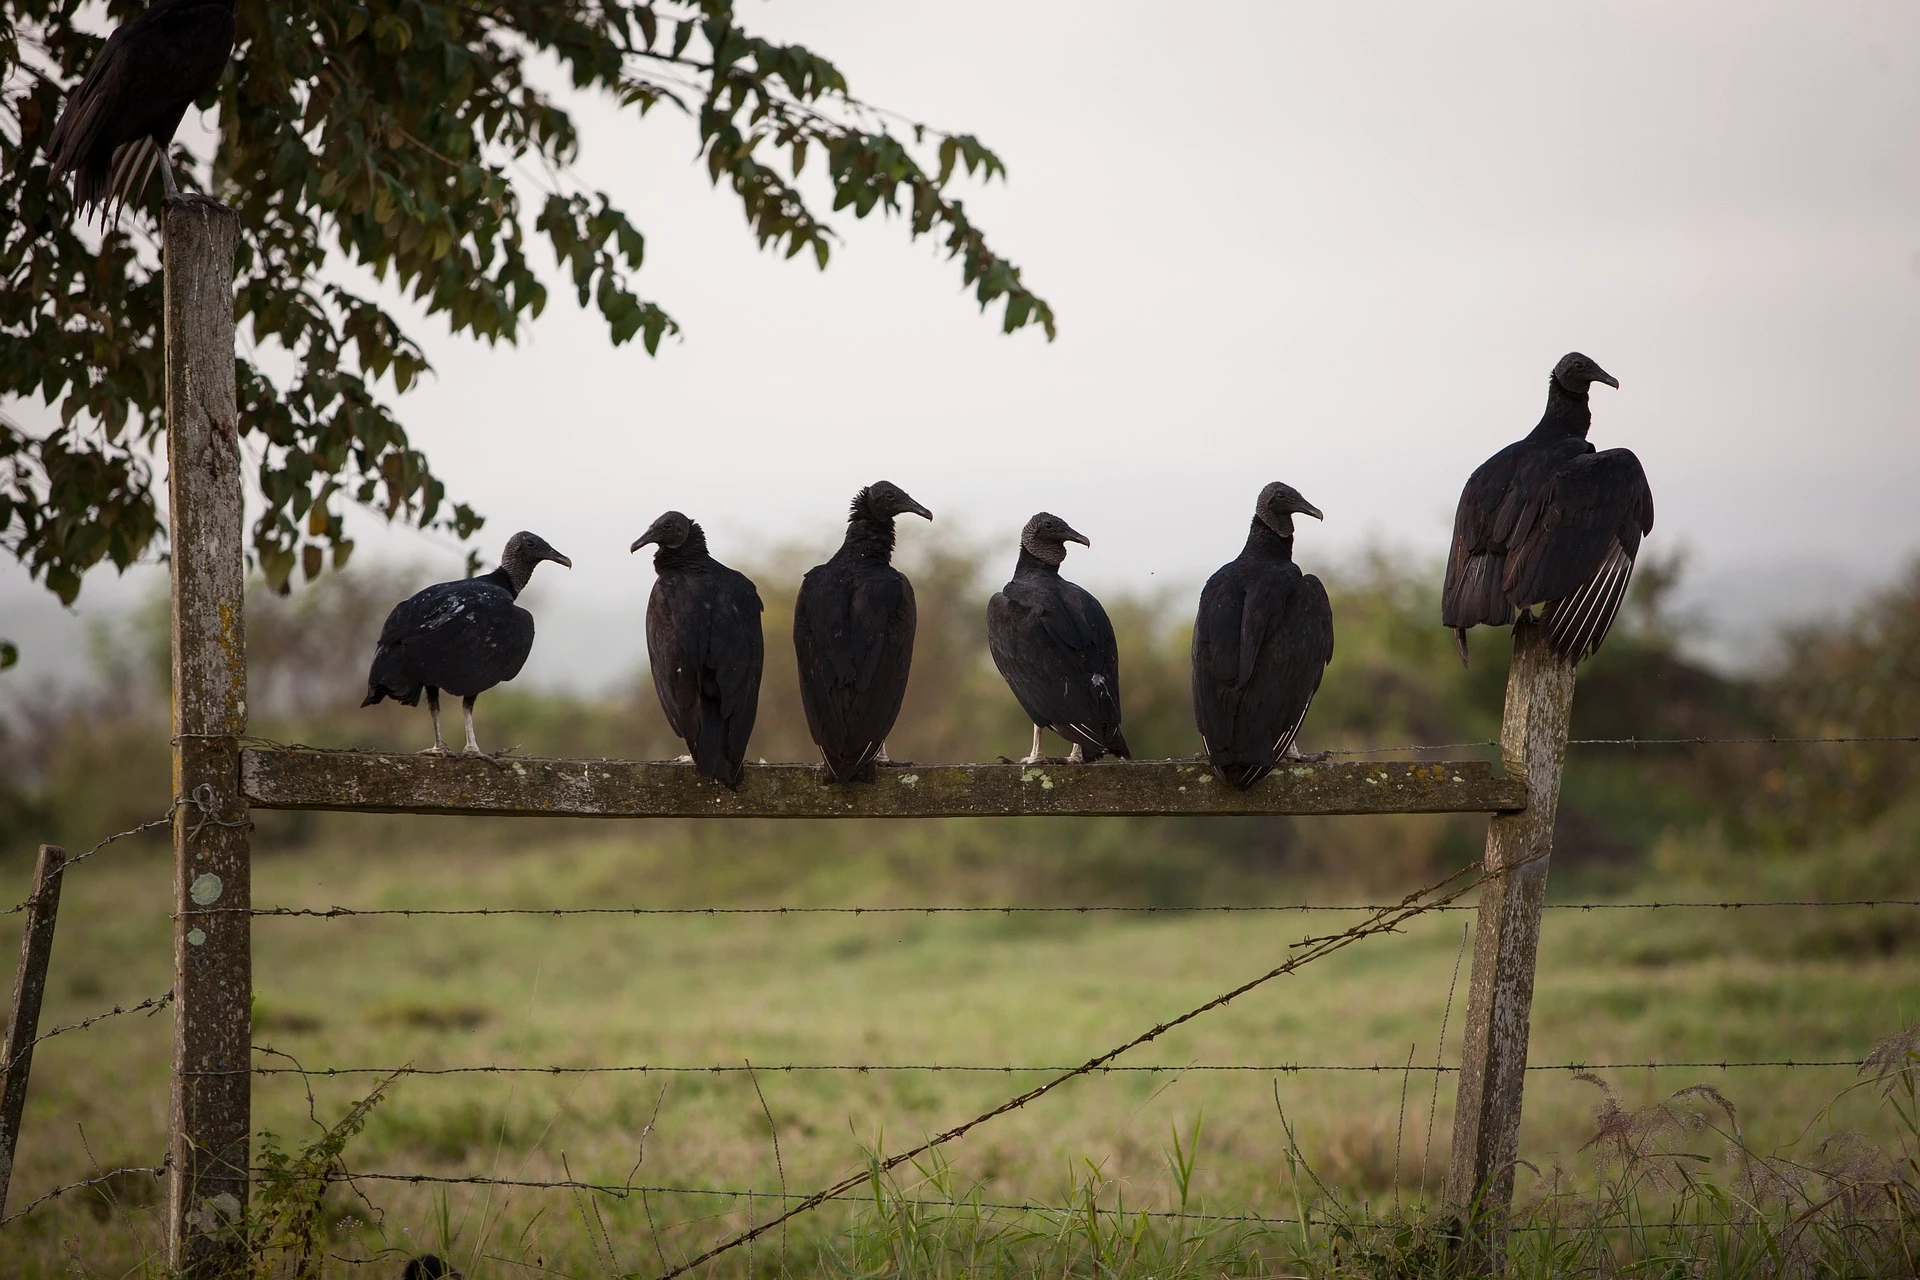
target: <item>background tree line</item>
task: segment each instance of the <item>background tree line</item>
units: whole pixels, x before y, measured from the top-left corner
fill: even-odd
[[[1920,723],[1920,564],[1847,617],[1785,632],[1775,665],[1755,675],[1726,676],[1689,657],[1668,607],[1678,563],[1643,564],[1625,624],[1582,672],[1573,728],[1575,738],[1897,735]],[[1561,866],[1611,877],[1633,875],[1673,841],[1764,851],[1820,849],[1881,821],[1920,827],[1912,802],[1920,760],[1911,743],[1819,746],[1576,747],[1567,774],[1556,853]],[[1223,889],[1222,876],[1254,892],[1278,871],[1307,870],[1383,884],[1475,856],[1480,818],[1406,817],[1368,820],[1131,820],[927,825],[927,834],[887,827],[888,841],[933,842],[964,861],[966,848],[1027,849],[1058,864],[1045,875],[1156,900],[1190,900]],[[165,599],[96,638],[98,690],[21,696],[0,728],[0,840],[15,859],[49,838],[79,846],[160,812],[167,802]],[[1493,646],[1464,673],[1434,611],[1435,575],[1377,554],[1330,572],[1339,647],[1302,737],[1303,750],[1493,739],[1504,693],[1505,652]],[[367,656],[389,604],[429,575],[385,566],[355,567],[284,599],[259,582],[249,606],[250,703],[254,732],[288,741],[412,750],[423,730],[421,713],[360,710]],[[985,653],[983,608],[1004,566],[976,546],[938,546],[903,557],[916,585],[921,619],[908,698],[889,750],[900,760],[985,760],[1024,753],[1029,727]],[[488,698],[493,733],[525,754],[666,759],[681,752],[655,701],[636,627],[631,682],[608,695],[582,696],[506,686]],[[1141,756],[1187,756],[1199,750],[1188,695],[1189,593],[1107,597],[1120,640],[1127,733]],[[790,637],[792,593],[809,555],[794,547],[750,566],[767,606],[768,663],[750,759],[813,759],[800,707]],[[320,839],[410,840],[423,829],[402,818],[259,814],[264,857]],[[846,850],[861,842],[860,824],[765,824],[708,831],[698,838],[741,850]],[[608,828],[578,822],[461,824],[459,839],[508,846]]]

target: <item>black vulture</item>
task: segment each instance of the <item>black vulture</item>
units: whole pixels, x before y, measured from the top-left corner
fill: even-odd
[[[168,199],[179,196],[166,151],[189,106],[216,86],[231,54],[235,36],[234,0],[157,0],[146,12],[115,30],[67,101],[50,140],[51,163],[58,175],[73,174],[75,202],[81,209],[98,208],[105,220],[117,217],[119,207],[139,195],[157,167]]]
[[[571,561],[537,536],[525,531],[514,534],[506,544],[499,567],[489,574],[427,587],[395,607],[384,623],[368,679],[368,691],[362,707],[390,697],[406,706],[416,706],[424,688],[433,722],[434,744],[425,754],[447,755],[440,724],[439,693],[444,690],[462,697],[466,734],[464,755],[482,755],[474,735],[473,708],[477,695],[517,676],[530,653],[534,637],[534,618],[514,602],[540,561],[553,561],[571,569]]]
[[[1130,751],[1122,734],[1117,643],[1109,617],[1095,596],[1060,575],[1067,541],[1090,547],[1090,542],[1059,517],[1042,511],[1024,526],[1013,578],[989,602],[987,614],[989,648],[996,665],[1034,726],[1032,749],[1023,765],[1042,761],[1041,729],[1049,728],[1072,743],[1070,762],[1093,761],[1108,753],[1130,759]]]
[[[795,605],[794,634],[802,699],[812,739],[819,747],[831,781],[873,781],[876,763],[887,763],[884,742],[899,713],[908,679],[916,624],[915,598],[909,580],[890,563],[895,543],[894,517],[911,512],[931,521],[933,515],[893,483],[881,481],[860,490],[851,504],[846,535],[840,549],[825,563],[806,573]]]
[[[1459,499],[1442,601],[1443,624],[1454,629],[1463,666],[1468,658],[1467,630],[1476,625],[1505,626],[1538,607],[1541,625],[1556,651],[1575,664],[1599,649],[1623,603],[1641,538],[1653,528],[1653,500],[1644,470],[1633,453],[1625,449],[1597,450],[1586,438],[1591,425],[1589,389],[1593,382],[1620,385],[1590,358],[1577,352],[1562,357],[1551,374],[1545,414],[1529,436],[1499,451],[1471,475]]]
[[[711,557],[701,526],[676,510],[661,515],[629,549],[634,552],[654,544],[657,579],[649,598],[646,621],[648,655],[655,688],[670,726],[689,748],[688,758],[702,774],[737,790],[742,783],[745,752],[754,725],[763,666],[762,604],[752,580]]]
[[[1323,519],[1322,513],[1291,487],[1275,481],[1261,490],[1244,550],[1209,579],[1202,592],[1192,642],[1193,699],[1197,723],[1209,762],[1218,777],[1244,790],[1266,776],[1282,758],[1298,758],[1293,745],[1334,650],[1333,619],[1327,594],[1319,578],[1302,572],[1292,559],[1294,513]]]

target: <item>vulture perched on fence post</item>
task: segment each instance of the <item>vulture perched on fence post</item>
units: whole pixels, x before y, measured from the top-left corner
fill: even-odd
[[[1654,527],[1653,500],[1644,470],[1635,455],[1627,449],[1597,450],[1586,438],[1591,425],[1589,387],[1598,381],[1618,389],[1618,381],[1577,351],[1562,358],[1551,373],[1545,414],[1529,436],[1499,451],[1472,473],[1459,499],[1442,601],[1442,623],[1454,630],[1463,666],[1468,658],[1467,630],[1476,625],[1504,626],[1539,609],[1539,623],[1555,650],[1576,665],[1600,648],[1624,600],[1641,538]]]
[[[702,526],[676,510],[661,515],[630,547],[631,553],[654,544],[657,579],[649,599],[646,618],[648,656],[655,688],[671,728],[688,745],[688,758],[701,774],[736,790],[741,786],[746,748],[755,722],[764,658],[762,603],[752,580],[710,556]]]
[[[1090,547],[1090,542],[1058,516],[1043,512],[1034,516],[1023,529],[1013,578],[988,602],[988,644],[995,664],[1034,726],[1032,748],[1023,765],[1042,762],[1042,728],[1049,728],[1072,743],[1069,763],[1097,761],[1106,753],[1130,759],[1130,751],[1122,734],[1117,644],[1109,617],[1095,596],[1060,575],[1068,541]]]
[[[800,690],[811,736],[820,749],[827,774],[832,782],[873,781],[877,763],[887,763],[883,742],[897,718],[908,680],[916,623],[915,602],[911,584],[890,562],[895,543],[894,517],[908,512],[932,520],[931,513],[894,484],[882,480],[859,491],[852,502],[843,546],[827,561],[806,573],[795,605],[794,632]]]
[[[368,679],[365,707],[390,697],[406,706],[416,706],[424,689],[433,723],[434,744],[424,754],[447,755],[440,724],[439,694],[442,690],[462,697],[466,736],[463,755],[487,757],[474,738],[473,708],[477,695],[517,676],[530,653],[534,637],[534,618],[515,602],[538,562],[553,561],[571,569],[571,562],[536,535],[522,531],[510,537],[497,570],[481,576],[429,586],[396,606],[383,624]]]
[[[138,197],[157,167],[169,201],[180,196],[166,151],[189,106],[216,86],[231,54],[235,36],[234,0],[158,0],[144,13],[114,31],[67,100],[50,139],[50,159],[57,175],[73,175],[75,202],[80,210],[98,209],[104,222],[113,222],[127,202]]]
[[[1294,743],[1335,648],[1330,601],[1319,578],[1303,573],[1292,559],[1295,513],[1323,519],[1322,513],[1289,486],[1275,481],[1261,490],[1243,551],[1209,579],[1201,595],[1192,643],[1192,689],[1196,721],[1214,774],[1244,791],[1266,776],[1282,758],[1297,758]]]

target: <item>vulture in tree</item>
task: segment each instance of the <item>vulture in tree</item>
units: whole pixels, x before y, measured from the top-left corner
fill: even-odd
[[[1443,624],[1454,630],[1463,666],[1468,658],[1467,630],[1476,625],[1504,626],[1539,609],[1539,622],[1556,651],[1576,664],[1599,649],[1624,600],[1640,541],[1654,527],[1653,499],[1640,461],[1627,449],[1596,450],[1586,439],[1591,423],[1588,388],[1597,381],[1618,389],[1618,381],[1577,351],[1562,357],[1550,376],[1545,414],[1529,436],[1499,451],[1471,475],[1459,499],[1442,601]]]
[[[389,697],[407,706],[416,706],[424,688],[433,722],[434,744],[425,754],[447,755],[440,724],[439,694],[443,690],[462,697],[466,735],[463,755],[484,756],[474,736],[473,709],[477,695],[517,676],[530,653],[534,637],[534,618],[514,602],[540,561],[553,561],[571,569],[571,561],[537,536],[525,531],[514,534],[506,545],[499,568],[482,576],[427,587],[395,607],[383,625],[368,679],[368,691],[362,707]]]
[[[1069,762],[1095,761],[1107,753],[1130,759],[1130,751],[1122,734],[1117,642],[1108,616],[1095,596],[1060,575],[1068,541],[1090,546],[1090,541],[1057,516],[1045,512],[1035,515],[1023,529],[1013,578],[990,600],[987,614],[989,647],[996,665],[1034,726],[1032,748],[1023,765],[1042,762],[1042,729],[1048,727],[1072,744]]]
[[[179,196],[166,151],[189,106],[216,86],[231,54],[235,36],[234,0],[157,0],[146,12],[113,32],[62,110],[50,140],[51,161],[57,175],[73,175],[75,201],[80,210],[96,209],[110,222],[127,202],[138,197],[157,167],[168,199]]]
[[[1298,758],[1294,743],[1335,648],[1329,599],[1319,578],[1302,573],[1292,558],[1295,513],[1323,519],[1322,513],[1291,487],[1275,481],[1261,490],[1244,550],[1209,579],[1202,592],[1191,645],[1194,713],[1208,759],[1216,776],[1244,791],[1267,775],[1282,758]]]
[[[810,731],[832,782],[873,781],[876,763],[887,763],[884,741],[897,718],[908,680],[916,623],[915,599],[909,580],[890,563],[895,543],[894,517],[910,512],[931,521],[931,513],[894,484],[882,480],[861,490],[852,501],[845,540],[833,557],[805,574],[795,606],[794,631],[800,689]]]
[[[763,606],[752,580],[711,557],[701,526],[676,510],[661,515],[629,549],[633,552],[654,544],[657,579],[649,598],[646,621],[648,655],[655,688],[671,728],[688,745],[689,759],[703,775],[737,790],[742,783],[745,752],[755,722],[764,655],[761,615]]]

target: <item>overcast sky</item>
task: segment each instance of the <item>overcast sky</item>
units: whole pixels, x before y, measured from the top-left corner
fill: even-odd
[[[1461,482],[1477,463],[1537,421],[1549,367],[1569,348],[1587,351],[1623,383],[1595,389],[1594,442],[1638,452],[1657,496],[1652,548],[1690,551],[1694,592],[1737,644],[1741,629],[1886,579],[1920,547],[1920,453],[1911,406],[1920,330],[1920,7],[1909,3],[1363,3],[1130,3],[771,0],[742,6],[746,22],[834,57],[859,95],[933,124],[976,132],[1007,161],[1011,182],[960,192],[992,241],[1058,309],[1060,340],[1004,335],[959,288],[958,269],[893,226],[851,223],[828,273],[757,252],[733,198],[708,187],[691,124],[658,111],[643,124],[586,102],[583,178],[623,202],[649,237],[640,287],[686,326],[656,357],[612,345],[563,287],[518,349],[456,343],[420,320],[439,376],[399,406],[451,489],[491,518],[479,541],[489,562],[514,528],[534,528],[576,561],[536,585],[541,634],[528,677],[593,687],[633,669],[650,567],[625,549],[655,514],[675,506],[702,520],[721,559],[808,537],[827,553],[852,490],[876,477],[896,480],[937,514],[903,541],[967,534],[1006,540],[1035,509],[1055,510],[1093,538],[1068,571],[1093,587],[1194,583],[1237,550],[1259,486],[1284,478],[1328,513],[1300,536],[1299,559],[1333,561],[1373,540],[1438,558]],[[26,641],[33,666],[57,667],[77,629],[8,569],[0,572],[0,631]],[[362,549],[455,572],[453,549],[361,523]],[[115,609],[130,590],[97,578],[82,599],[82,615]]]

